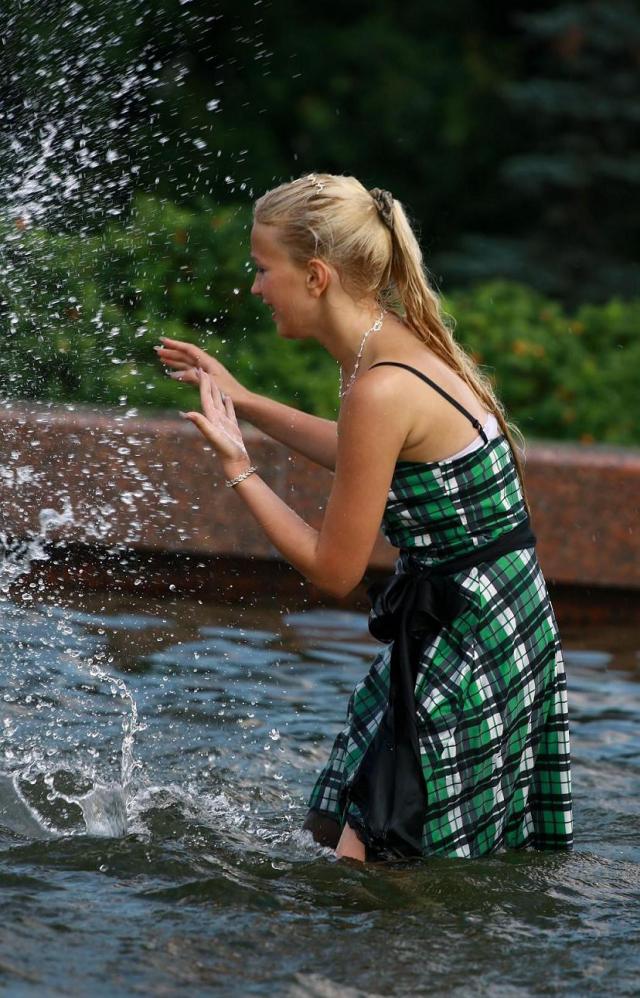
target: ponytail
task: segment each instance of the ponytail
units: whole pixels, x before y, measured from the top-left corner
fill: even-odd
[[[453,331],[442,311],[439,297],[428,281],[420,247],[401,203],[394,199],[392,213],[388,226],[392,236],[392,253],[390,269],[390,284],[386,295],[395,301],[397,309],[418,337],[452,370],[461,377],[488,411],[494,415],[511,448],[526,508],[530,512],[524,484],[524,440],[519,430],[507,421],[504,409],[495,392],[490,380],[453,336]]]

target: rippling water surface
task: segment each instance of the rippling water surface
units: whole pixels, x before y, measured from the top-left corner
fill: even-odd
[[[573,854],[512,853],[474,861],[439,860],[368,867],[337,861],[300,830],[308,793],[343,717],[349,692],[368,666],[373,650],[364,615],[327,609],[294,614],[204,606],[196,601],[92,597],[83,603],[49,605],[17,596],[0,602],[0,984],[9,995],[189,995],[212,994],[314,996],[417,995],[637,994],[640,971],[640,846],[639,842],[640,728],[637,643],[630,629],[564,634],[570,684],[577,836]]]

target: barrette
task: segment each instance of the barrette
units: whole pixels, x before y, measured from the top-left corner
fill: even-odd
[[[310,174],[307,178],[309,182],[315,186],[318,193],[322,193],[324,189],[324,185],[320,182],[315,174]]]

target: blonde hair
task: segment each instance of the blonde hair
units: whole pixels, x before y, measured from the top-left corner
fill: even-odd
[[[336,267],[345,290],[358,300],[373,296],[390,311],[402,318],[415,334],[467,384],[487,410],[495,415],[502,431],[510,444],[524,493],[521,452],[522,438],[518,430],[507,422],[503,408],[489,379],[456,340],[442,311],[439,296],[429,283],[420,247],[401,203],[387,192],[376,189],[369,191],[354,177],[328,174],[311,174],[272,189],[256,200],[253,217],[257,223],[278,226],[280,239],[294,261],[304,264],[315,256]]]

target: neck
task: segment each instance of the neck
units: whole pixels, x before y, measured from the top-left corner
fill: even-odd
[[[375,300],[359,303],[350,299],[336,304],[327,304],[326,320],[316,332],[316,337],[321,344],[347,373],[353,368],[365,333],[369,330],[380,316],[381,308]],[[368,352],[369,343],[367,342],[364,353]],[[370,335],[376,336],[377,332]]]

